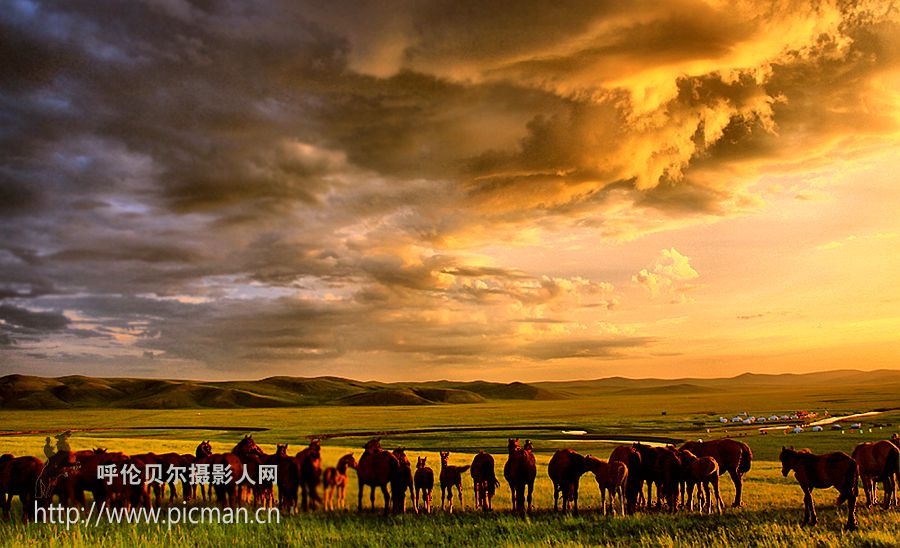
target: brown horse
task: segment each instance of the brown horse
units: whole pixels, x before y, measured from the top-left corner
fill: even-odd
[[[867,501],[867,506],[871,507],[875,499],[875,481],[881,481],[885,492],[882,507],[887,508],[896,501],[896,481],[900,474],[900,449],[890,441],[883,440],[872,443],[859,443],[852,452],[852,457],[857,463]]]
[[[141,460],[147,465],[159,466],[161,473],[161,482],[154,482],[147,484],[154,495],[155,502],[158,507],[164,495],[167,483],[170,491],[169,503],[173,502],[177,497],[176,482],[181,480],[184,500],[189,500],[191,493],[191,487],[187,477],[188,470],[194,459],[193,455],[186,455],[175,453],[156,454],[152,453],[145,453],[132,456]]]
[[[44,469],[44,463],[39,459],[29,456],[15,458],[11,455],[3,455],[0,459],[0,504],[2,508],[4,518],[9,520],[12,500],[14,496],[19,496],[23,509],[23,520],[26,522],[34,520],[35,498],[36,484]]]
[[[473,482],[475,506],[485,511],[492,510],[492,499],[495,493],[496,487],[499,486],[494,470],[494,459],[492,455],[483,451],[479,451],[474,457],[471,465],[470,472]]]
[[[414,476],[415,494],[415,503],[417,508],[419,508],[420,494],[421,492],[421,499],[424,504],[423,508],[426,513],[430,513],[432,506],[432,497],[434,482],[434,473],[432,469],[426,465],[426,457],[419,457],[417,460],[417,468]]]
[[[626,465],[628,474],[625,492],[625,508],[628,514],[634,513],[637,507],[639,500],[642,496],[642,491],[643,479],[642,472],[641,455],[634,447],[622,445],[615,448],[612,452],[609,458],[609,462],[621,462]]]
[[[657,492],[656,509],[661,508],[664,499],[669,511],[674,512],[677,506],[677,499],[681,476],[681,463],[674,449],[670,448],[654,447],[639,443],[634,443],[633,448],[640,454],[642,467],[641,473],[647,483],[648,488],[647,495],[647,506],[650,507],[652,503],[652,486],[656,484]]]
[[[250,494],[253,493],[254,504],[258,504],[262,493],[259,487],[259,467],[262,460],[266,455],[262,449],[258,446],[249,433],[243,437],[232,449],[231,454],[239,458],[241,471],[239,475],[234,477],[232,481],[238,481],[246,475],[245,481],[236,485],[236,495],[239,504],[249,501]]]
[[[449,458],[450,452],[440,451],[441,465],[441,470],[439,478],[442,492],[442,511],[444,508],[445,499],[449,504],[449,512],[452,513],[453,509],[453,488],[456,487],[461,506],[465,509],[464,500],[461,491],[462,474],[471,467],[469,465],[461,466],[449,465]]]
[[[693,511],[693,492],[696,485],[697,489],[697,497],[701,504],[701,512],[703,511],[704,495],[705,491],[705,505],[707,513],[711,513],[711,507],[712,501],[710,491],[710,484],[714,488],[716,512],[721,513],[724,505],[719,492],[719,472],[718,463],[711,457],[697,457],[689,451],[683,449],[680,453],[682,468],[682,478],[685,484],[687,496],[687,508]]]
[[[652,506],[652,491],[654,483],[657,483],[657,450],[653,447],[639,443],[635,443],[631,446],[638,454],[640,458],[640,471],[639,475],[641,482],[646,482],[647,486],[646,505],[648,509]],[[660,506],[661,495],[657,489],[657,506]],[[638,485],[640,492],[642,489],[642,485]]]
[[[276,453],[268,458],[267,464],[273,465],[277,466],[277,479],[279,502],[279,508],[286,513],[291,513],[296,511],[298,503],[298,495],[300,483],[300,467],[295,458],[288,455],[288,444],[277,444]]]
[[[352,452],[340,458],[335,467],[330,467],[325,469],[323,475],[323,486],[325,497],[324,507],[326,511],[335,509],[334,501],[335,493],[337,493],[338,504],[341,509],[345,509],[345,494],[348,481],[347,472],[348,468],[356,469],[357,463]]]
[[[309,446],[305,448],[296,454],[295,459],[299,465],[300,475],[300,484],[301,507],[304,512],[310,509],[315,510],[317,503],[322,502],[318,492],[318,486],[321,480],[321,448],[319,440],[315,439],[310,442]]]
[[[731,478],[736,490],[733,507],[740,507],[742,503],[742,491],[743,475],[750,471],[752,460],[752,452],[747,444],[726,438],[704,442],[700,441],[685,442],[680,449],[689,451],[698,457],[709,456],[715,459],[719,467],[719,474],[721,475],[727,472]]]
[[[237,482],[242,478],[243,470],[242,462],[236,454],[232,453],[218,454],[212,453],[211,445],[208,440],[198,445],[194,465],[208,465],[210,470],[220,467],[226,475],[230,472],[231,480],[217,483],[212,481],[212,489],[215,493],[218,504],[223,507],[227,505],[235,508],[240,503],[237,490]],[[201,484],[201,490],[205,502],[208,485]]]
[[[413,502],[413,509],[418,514],[418,508],[414,500],[413,475],[411,469],[411,464],[405,453],[405,448],[401,447],[394,450],[392,454],[397,460],[398,464],[398,468],[391,481],[391,491],[394,513],[405,513],[406,492],[408,489],[411,502]]]
[[[856,529],[855,510],[856,499],[858,495],[858,465],[852,457],[843,452],[835,452],[819,455],[814,454],[805,449],[798,451],[783,447],[779,459],[782,464],[782,472],[785,478],[792,469],[794,474],[804,493],[805,513],[803,524],[816,525],[817,518],[812,497],[812,489],[834,487],[838,489],[839,495],[835,505],[839,506],[846,500],[848,504],[848,520],[845,529],[852,530]]]
[[[581,476],[589,470],[586,466],[585,457],[569,449],[562,449],[555,452],[548,464],[548,474],[554,486],[554,510],[559,511],[559,498],[562,497],[562,506],[563,512],[567,512],[571,501],[573,508],[573,512],[576,516],[578,512],[578,489]]]
[[[518,438],[514,439],[509,438],[508,443],[508,458],[504,468],[504,476],[510,487],[513,511],[524,513],[526,509],[530,510],[532,506],[532,494],[534,481],[536,477],[536,465],[530,440],[526,442],[526,448],[520,447]],[[527,486],[527,508],[525,491]]]
[[[585,460],[585,467],[594,474],[601,496],[601,506],[605,516],[610,508],[615,516],[616,511],[615,500],[618,496],[622,515],[625,514],[626,489],[628,484],[629,469],[623,461],[613,461],[605,462],[589,455]],[[610,493],[609,504],[606,503],[606,493]]]
[[[384,499],[384,513],[388,514],[390,510],[390,495],[387,486],[399,468],[399,464],[396,458],[389,452],[381,448],[380,439],[376,438],[366,443],[364,452],[357,465],[357,476],[359,485],[358,496],[358,510],[362,512],[362,500],[365,485],[371,487],[370,501],[373,509],[375,505],[375,487],[381,488]]]

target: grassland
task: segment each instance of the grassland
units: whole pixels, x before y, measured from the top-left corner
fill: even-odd
[[[48,525],[0,524],[0,542],[9,545],[72,543],[76,545],[274,545],[503,545],[632,545],[893,546],[900,543],[900,511],[861,508],[859,532],[845,533],[840,528],[844,510],[834,509],[834,491],[817,491],[820,524],[815,529],[801,528],[802,496],[792,477],[782,478],[776,459],[782,444],[814,449],[851,451],[855,443],[885,438],[898,430],[900,412],[891,410],[865,419],[862,433],[760,434],[757,427],[720,425],[716,419],[743,411],[758,415],[807,409],[839,415],[893,407],[897,402],[895,385],[879,382],[836,387],[769,384],[769,388],[711,388],[701,393],[655,393],[649,386],[635,392],[592,396],[587,392],[565,400],[499,401],[463,405],[314,407],[240,410],[198,409],[159,410],[99,409],[27,411],[0,411],[0,428],[8,432],[103,428],[107,430],[76,432],[72,440],[74,448],[103,447],[131,452],[193,451],[198,439],[211,439],[215,450],[227,451],[245,432],[209,429],[203,427],[236,427],[256,429],[254,436],[268,452],[285,441],[298,450],[311,435],[387,431],[383,443],[388,448],[404,445],[411,457],[426,455],[433,467],[439,468],[437,450],[450,450],[452,463],[465,464],[479,448],[493,452],[502,468],[507,436],[534,439],[540,466],[535,498],[538,511],[524,519],[509,514],[508,490],[503,484],[495,500],[496,512],[487,516],[470,510],[449,515],[383,517],[373,513],[339,512],[328,515],[320,512],[284,518],[281,524],[235,526],[221,525],[178,526],[169,531],[165,526],[130,525],[64,528]],[[546,511],[552,504],[552,489],[544,470],[553,450],[566,446],[605,457],[615,444],[601,441],[610,437],[666,436],[678,440],[727,436],[738,436],[753,448],[754,463],[745,486],[745,507],[717,516],[656,514],[609,518],[596,514],[599,496],[591,476],[582,479],[581,516],[559,516]],[[366,436],[345,435],[325,439],[323,447],[326,466],[348,451],[358,454]],[[0,436],[0,453],[40,454],[43,434]],[[723,498],[730,502],[734,490],[726,476],[722,482]],[[347,500],[355,511],[356,491],[352,474]],[[589,437],[565,435],[561,430],[587,430]],[[464,481],[466,504],[471,507],[471,484]],[[484,431],[455,431],[458,427],[495,429]],[[435,431],[415,434],[401,431],[428,428]]]

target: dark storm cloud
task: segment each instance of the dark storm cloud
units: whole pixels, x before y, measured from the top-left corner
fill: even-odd
[[[0,24],[0,308],[5,315],[0,344],[9,346],[15,338],[96,340],[109,360],[151,352],[155,363],[190,359],[223,371],[277,362],[337,359],[354,352],[413,354],[426,360],[476,359],[478,354],[536,359],[613,357],[649,344],[645,339],[583,339],[571,334],[515,345],[516,327],[578,328],[561,315],[587,307],[612,309],[613,287],[598,281],[560,278],[504,267],[471,264],[453,252],[516,239],[527,228],[593,227],[609,238],[626,239],[699,218],[735,215],[753,208],[746,185],[767,162],[824,155],[828,143],[858,134],[861,121],[874,137],[897,130],[893,114],[868,107],[883,99],[868,82],[897,61],[897,24],[880,9],[851,4],[810,9],[801,3],[750,7],[690,2],[415,2],[386,9],[381,3],[285,2],[231,3],[147,2],[54,3],[20,0],[1,3]],[[55,357],[91,354],[83,349],[47,354]],[[732,177],[738,167],[751,175]]]

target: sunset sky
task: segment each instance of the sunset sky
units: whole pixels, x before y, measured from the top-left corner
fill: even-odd
[[[609,377],[725,376],[848,368],[900,368],[900,4],[885,2],[590,1],[586,2],[250,2],[165,0],[67,3],[0,0],[0,373],[225,379],[330,375],[391,381],[436,379],[524,381]]]

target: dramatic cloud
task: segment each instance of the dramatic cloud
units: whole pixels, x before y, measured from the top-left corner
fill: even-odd
[[[684,353],[659,302],[683,303],[678,314],[712,314],[699,295],[736,294],[728,264],[764,255],[763,247],[796,242],[815,252],[850,246],[846,234],[894,234],[898,230],[874,204],[891,205],[896,193],[840,181],[895,161],[900,129],[900,13],[882,2],[738,2],[683,0],[672,2],[458,2],[342,3],[268,1],[245,4],[154,1],[137,4],[11,0],[0,13],[0,370],[210,376],[330,373],[398,378],[456,375],[428,368],[455,367],[460,376],[510,378],[532,366],[534,376],[581,375],[567,363],[590,367]],[[838,197],[870,212],[871,226],[824,226],[821,235],[769,234],[728,262],[740,230],[729,225],[751,219],[799,219],[812,231],[812,212],[825,212]],[[857,254],[891,244],[891,238],[860,238]],[[741,317],[757,303],[732,302],[726,317]],[[822,270],[821,257],[809,257],[803,268]],[[702,283],[688,256],[703,266]],[[704,248],[699,230],[715,241]],[[781,264],[775,274],[801,266]],[[783,256],[801,256],[793,246]]]

